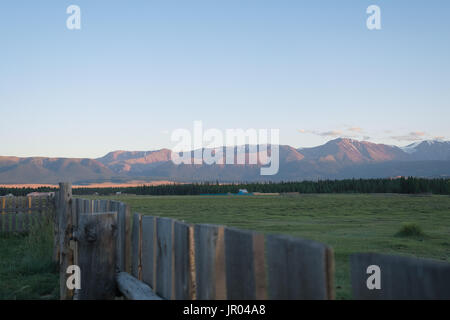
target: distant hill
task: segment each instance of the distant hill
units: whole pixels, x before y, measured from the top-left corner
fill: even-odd
[[[400,148],[395,146],[391,146],[382,144],[378,144],[350,139],[339,139],[330,141],[323,145],[316,147],[299,149],[299,152],[303,154],[306,159],[315,161],[328,162],[330,161],[345,165],[380,162],[387,161],[403,161],[409,159],[409,155]]]
[[[216,164],[212,165],[202,164],[186,164],[176,165],[171,161],[172,151],[168,149],[152,151],[115,151],[97,159],[80,159],[33,157],[29,158],[7,157],[0,157],[0,184],[35,183],[56,183],[60,181],[70,181],[74,183],[95,183],[108,181],[123,182],[131,180],[168,180],[181,182],[200,181],[220,181],[224,182],[243,181],[281,181],[356,178],[374,178],[404,176],[433,177],[450,177],[450,141],[423,141],[401,148],[400,147],[355,140],[339,138],[313,148],[295,148],[284,145],[279,146],[280,166],[278,174],[273,176],[260,176],[261,164],[243,165]],[[247,145],[243,151],[247,164],[252,148]],[[240,152],[234,150],[235,156]],[[192,155],[197,154],[193,150]]]
[[[103,181],[113,179],[116,175],[112,170],[101,163],[93,159],[48,158],[38,157],[23,158],[13,157],[0,157],[0,183],[4,184],[27,183],[55,183],[59,181]]]

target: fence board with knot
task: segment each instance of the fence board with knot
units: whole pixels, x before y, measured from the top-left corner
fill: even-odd
[[[41,196],[26,196],[16,197],[10,196],[0,197],[0,233],[19,233],[28,232],[33,226],[38,225],[44,221],[45,216],[54,212],[54,199],[52,195],[43,195]]]
[[[130,252],[129,225],[130,210],[128,206],[123,203],[115,201],[72,198],[72,187],[70,183],[60,183],[60,190],[55,194],[56,212],[54,221],[55,231],[55,241],[54,260],[60,264],[60,299],[67,300],[113,299],[116,294],[115,276],[117,272],[130,272],[131,263],[127,253]],[[67,271],[69,267],[74,265],[79,267],[83,275],[81,279],[81,289],[73,290],[68,288],[67,283],[68,276]]]

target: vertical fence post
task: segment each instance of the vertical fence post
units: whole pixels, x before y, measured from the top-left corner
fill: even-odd
[[[132,241],[131,245],[132,255],[132,274],[136,279],[142,280],[142,249],[142,214],[135,213],[133,217],[132,234]]]
[[[57,233],[59,248],[60,283],[60,300],[69,300],[73,298],[73,292],[67,288],[66,284],[67,276],[66,271],[68,266],[73,265],[74,254],[72,249],[70,246],[70,242],[73,237],[72,196],[72,187],[70,183],[59,183],[60,188],[57,200],[56,220],[58,221],[58,229]]]
[[[3,213],[4,212],[0,211],[0,234],[3,230]]]
[[[127,252],[126,250],[127,235],[126,231],[127,223],[126,211],[127,211],[126,205],[120,202],[115,201],[111,206],[111,211],[117,212],[117,222],[118,226],[117,239],[117,255],[116,259],[117,263],[117,266],[120,271],[127,271],[126,264],[127,260],[126,256]]]
[[[132,231],[131,220],[132,215],[131,214],[131,209],[129,205],[125,204],[125,221],[126,219],[125,226],[125,235],[126,239],[125,246],[125,270],[129,273],[131,274],[132,270],[132,244],[131,246],[132,240],[131,235]]]

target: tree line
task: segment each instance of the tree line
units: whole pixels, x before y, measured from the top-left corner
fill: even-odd
[[[110,188],[77,188],[73,189],[73,195],[108,195],[120,192],[124,194],[147,195],[187,195],[220,194],[236,193],[241,189],[245,189],[249,192],[274,193],[287,193],[296,192],[305,194],[312,193],[385,193],[418,194],[424,193],[435,194],[450,195],[450,179],[430,179],[410,177],[409,178],[389,179],[356,179],[334,180],[305,181],[297,182],[281,182],[220,184],[219,182],[210,182],[186,184],[177,184],[153,186],[122,187]],[[24,196],[32,192],[47,192],[56,191],[56,188],[42,187],[38,188],[0,188],[0,196],[11,194],[18,196]]]

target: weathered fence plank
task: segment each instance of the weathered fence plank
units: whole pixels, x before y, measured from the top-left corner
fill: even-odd
[[[255,298],[258,300],[263,300],[267,299],[267,287],[265,250],[265,238],[264,234],[258,233],[253,233],[253,256],[254,262],[255,284]]]
[[[15,214],[16,222],[16,227],[15,232],[22,233],[24,230],[23,226],[24,222],[24,214],[20,212],[20,213]]]
[[[85,214],[91,213],[91,210],[90,205],[91,201],[86,199],[81,200],[83,201],[83,208],[82,212],[79,213],[87,213]]]
[[[44,204],[43,197],[39,197],[35,200],[37,200],[37,205],[38,211],[39,213],[43,213],[44,210],[43,209]]]
[[[155,280],[156,274],[155,269],[156,265],[155,261],[156,253],[156,218],[151,216],[143,216],[142,219],[142,281],[146,283],[154,289],[155,289]]]
[[[196,296],[198,300],[226,299],[226,282],[224,242],[224,227],[212,225],[200,224],[195,226],[194,230],[196,278]]]
[[[450,264],[445,262],[401,256],[370,253],[363,253],[351,255],[351,278],[353,295],[353,299],[364,300],[442,300],[450,300]],[[369,290],[367,285],[368,279],[372,274],[367,272],[367,268],[374,265],[378,266],[380,270],[381,289],[375,289]]]
[[[80,198],[77,198],[76,201],[77,214],[81,214],[82,213],[86,214],[87,213],[85,209],[84,208],[84,200]]]
[[[117,213],[95,213],[93,214],[82,214],[79,216],[77,237],[78,243],[78,255],[79,265],[82,274],[81,279],[81,289],[77,290],[75,299],[80,300],[102,299],[100,300],[114,299],[116,286],[115,285],[115,264],[117,221]]]
[[[326,246],[326,261],[327,291],[328,296],[327,297],[328,300],[334,300],[335,298],[335,285],[334,283],[335,271],[334,250],[330,247]]]
[[[156,284],[155,289],[155,293],[165,299],[171,299],[172,289],[173,261],[173,220],[166,218],[156,218],[157,229],[156,236],[157,241],[156,252]]]
[[[12,203],[13,199],[11,197],[7,197],[6,200],[6,204],[5,211],[8,212],[8,210],[13,209],[13,207]]]
[[[118,226],[117,235],[117,254],[116,263],[118,270],[122,271],[126,271],[126,205],[118,202],[114,202],[110,204],[110,208],[114,211],[118,212],[117,222]]]
[[[255,272],[253,248],[253,232],[240,230],[229,228],[225,228],[225,249],[226,269],[227,291],[227,299],[231,300],[235,300],[239,299],[244,300],[252,300],[256,299]]]
[[[4,232],[10,232],[10,215],[8,214],[3,214],[4,220],[3,218],[4,224]]]
[[[137,279],[141,280],[141,261],[142,257],[141,252],[142,244],[141,246],[142,240],[141,232],[142,228],[142,216],[136,212],[133,217],[132,238],[132,275]]]
[[[29,210],[28,212],[24,214],[24,216],[23,227],[25,231],[30,231],[30,218],[31,214]]]
[[[82,210],[82,202],[84,202],[80,199],[73,199],[72,204],[72,237],[70,240],[70,248],[72,249],[73,255],[73,264],[75,265],[79,265],[78,244],[78,243],[75,238],[76,238],[76,233],[78,232],[78,228],[79,214],[84,213]]]
[[[70,183],[60,183],[59,186],[60,187],[57,206],[58,231],[59,245],[59,252],[60,256],[59,260],[60,264],[60,300],[72,299],[73,295],[73,292],[67,288],[66,284],[67,272],[66,274],[67,267],[74,264],[73,256],[73,251],[70,246],[70,241],[73,236],[72,231],[73,233],[72,191],[72,187]]]
[[[11,227],[10,231],[12,232],[16,232],[17,228],[17,224],[16,220],[17,218],[17,214],[15,213],[10,214],[11,216]]]
[[[172,299],[181,300],[189,300],[193,298],[193,281],[191,271],[191,261],[190,257],[191,253],[190,242],[190,225],[178,221],[174,221],[173,230],[173,256],[174,272],[172,282],[173,282]]]
[[[298,299],[317,300],[328,299],[334,295],[328,292],[330,286],[327,281],[332,281],[332,277],[327,274],[329,259],[326,246],[320,243],[308,240],[300,239],[287,236],[270,235],[266,237],[269,292],[269,298],[274,300],[281,299]]]
[[[30,209],[26,212],[29,214],[31,214],[31,211],[33,199],[31,196],[29,196],[27,197],[28,203],[28,209]]]
[[[13,212],[17,212],[16,205],[16,197],[12,197],[11,200],[10,204],[10,208],[11,208]]]
[[[196,264],[195,259],[196,261],[195,254],[195,234],[194,230],[195,230],[193,225],[189,225],[189,262],[190,268],[191,288],[192,292],[191,293],[191,297],[192,301],[197,299],[196,286],[197,281],[196,280]]]
[[[105,212],[106,204],[106,200],[98,200],[98,211],[96,212]]]
[[[131,268],[132,260],[131,240],[132,234],[131,236],[132,230],[132,220],[131,209],[129,205],[125,204],[120,204],[126,208],[120,210],[125,210],[125,216],[126,224],[125,231],[126,238],[125,249],[125,266],[126,272],[131,273],[132,266]]]

